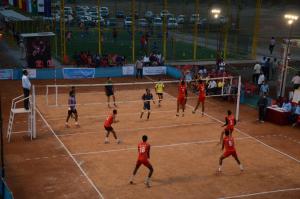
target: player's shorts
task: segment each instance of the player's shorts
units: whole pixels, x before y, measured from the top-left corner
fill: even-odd
[[[113,130],[112,126],[108,127],[104,126],[105,130],[108,131],[113,131]]]
[[[163,93],[157,93],[157,94],[162,100],[163,96]]]
[[[234,130],[234,126],[228,126],[224,129],[227,130],[228,130],[232,133]]]
[[[136,165],[138,167],[140,167],[142,164],[148,168],[151,168],[152,167],[151,163],[147,160],[137,160]]]
[[[198,101],[203,103],[204,101],[205,103],[205,98],[207,97],[204,96],[199,96],[198,99]]]
[[[77,112],[76,108],[72,109],[73,108],[69,108],[68,113],[70,115],[74,113],[75,114],[77,114]]]
[[[177,98],[177,102],[182,105],[185,105],[186,104],[186,100],[185,97],[178,96],[180,97]]]
[[[113,90],[109,89],[106,89],[106,96],[109,96],[107,97],[114,95],[114,94]]]
[[[230,156],[237,157],[237,155],[236,151],[225,151],[223,155],[224,158],[226,158]]]
[[[144,103],[143,111],[144,110],[149,110],[150,112],[151,106],[150,108],[150,103]]]

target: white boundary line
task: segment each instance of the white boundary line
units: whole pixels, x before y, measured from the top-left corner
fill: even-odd
[[[191,126],[207,124],[213,124],[216,122],[197,122],[199,123],[182,124],[181,125],[177,124],[171,125],[159,126],[145,127],[130,129],[127,128],[123,129],[119,129],[116,131],[121,132],[130,132],[142,130],[147,130],[158,129],[169,128],[180,127]],[[100,132],[88,132],[84,133],[74,133],[64,134],[56,135],[60,137],[61,137],[77,135],[92,134],[97,134]]]
[[[297,158],[290,156],[292,155],[288,155],[288,154],[281,151],[267,144],[252,136],[242,131],[237,128],[235,128],[237,131],[246,136],[250,137],[255,140],[259,143],[270,149],[279,153],[284,156],[288,157],[288,158],[293,160],[297,162],[298,163],[300,163],[300,160],[296,159]],[[220,120],[212,116],[207,114],[208,113],[203,113],[210,118],[223,124],[223,123],[225,123]],[[190,106],[192,105],[186,104],[186,106],[192,109],[195,107]],[[144,76],[147,78],[152,81],[156,81],[151,78],[147,76]],[[173,98],[175,98],[174,96]]]
[[[94,189],[97,193],[99,197],[99,198],[104,199],[104,197],[100,191],[93,182],[88,176],[81,166],[76,160],[75,158],[61,140],[56,134],[50,125],[45,119],[43,115],[41,113],[37,107],[36,109],[37,113],[38,113],[44,122],[48,127],[54,136],[62,146],[76,165],[80,170],[82,174],[83,174],[90,184]]]
[[[164,148],[180,146],[189,145],[198,144],[215,143],[216,143],[220,140],[201,140],[203,141],[185,142],[172,144],[162,145],[152,145],[151,148]],[[88,155],[95,155],[103,153],[118,152],[124,151],[137,150],[137,148],[135,147],[131,147],[129,148],[121,149],[103,150],[98,151],[84,152],[80,153],[82,152],[72,154],[73,156]],[[250,137],[245,137],[241,138],[236,138],[236,140],[241,140],[250,139]]]
[[[296,191],[300,191],[300,188],[291,188],[287,189],[282,189],[270,191],[259,192],[255,193],[245,194],[233,196],[223,197],[217,199],[225,199],[240,198],[248,197],[252,196],[263,195],[268,194],[281,192]]]

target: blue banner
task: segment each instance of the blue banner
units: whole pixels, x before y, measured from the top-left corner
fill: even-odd
[[[63,75],[64,79],[75,79],[90,78],[94,78],[95,76],[95,69],[93,68],[64,68],[63,71]]]
[[[13,69],[0,69],[0,80],[12,80],[13,78]]]

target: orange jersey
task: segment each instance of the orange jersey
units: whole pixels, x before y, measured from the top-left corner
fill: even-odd
[[[203,98],[206,97],[205,86],[203,83],[201,84],[199,84],[198,87],[199,93],[199,97]]]
[[[145,142],[142,142],[138,144],[138,160],[145,160],[149,159],[150,146],[149,144]]]
[[[105,121],[104,124],[105,127],[111,127],[112,124],[114,119],[113,115],[109,115]]]
[[[225,146],[225,151],[230,151],[228,152],[235,151],[234,142],[234,141],[233,137],[225,136],[223,140],[224,148]]]
[[[186,85],[181,85],[180,83],[178,90],[178,96],[182,98],[186,97],[187,89]]]
[[[233,115],[230,115],[225,117],[225,121],[227,121],[227,127],[231,129],[234,128],[235,123],[235,119]]]

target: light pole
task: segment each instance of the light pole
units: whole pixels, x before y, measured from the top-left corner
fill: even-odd
[[[211,13],[213,16],[213,18],[217,21],[218,27],[218,29],[219,33],[218,31],[217,42],[217,54],[219,53],[221,48],[220,44],[221,30],[221,24],[220,19],[218,23],[218,20],[221,13],[221,9],[213,9],[212,8]]]
[[[284,44],[283,61],[283,66],[281,75],[280,88],[280,97],[284,97],[285,93],[286,82],[288,69],[288,57],[291,41],[291,36],[294,22],[298,20],[298,16],[297,15],[287,14],[285,16],[284,14],[285,21],[286,19],[288,26],[289,24],[289,32],[287,42],[287,44]]]

